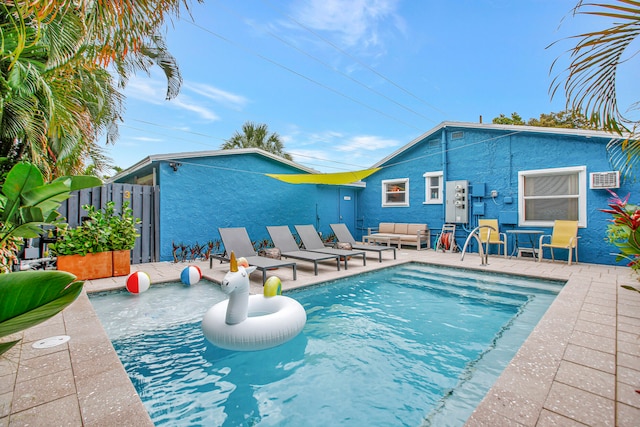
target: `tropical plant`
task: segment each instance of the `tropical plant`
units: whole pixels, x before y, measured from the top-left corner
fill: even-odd
[[[584,115],[576,111],[569,110],[565,110],[560,112],[541,113],[539,119],[532,118],[525,122],[517,112],[512,113],[510,118],[502,114],[492,120],[493,124],[525,125],[532,126],[562,128],[585,129],[596,129]]]
[[[9,272],[13,264],[17,259],[16,251],[23,238],[32,238],[39,237],[43,232],[42,227],[48,225],[56,225],[60,223],[60,218],[57,210],[63,201],[69,198],[72,191],[84,188],[89,188],[103,185],[102,181],[96,177],[86,176],[60,177],[46,184],[41,172],[35,165],[28,163],[17,163],[8,173],[0,191],[0,251],[1,257],[0,272]]]
[[[236,131],[234,135],[221,146],[221,149],[250,148],[258,148],[292,161],[292,157],[284,151],[284,145],[280,137],[276,132],[269,134],[268,127],[266,124],[258,124],[248,121],[243,124],[242,129],[242,133]]]
[[[51,252],[57,255],[83,255],[108,251],[129,250],[134,247],[136,239],[139,235],[136,227],[141,221],[133,216],[133,212],[128,202],[124,203],[120,213],[115,212],[115,205],[114,201],[109,201],[102,211],[90,205],[84,205],[83,209],[87,211],[86,219],[77,227],[60,231],[59,238],[56,242],[48,246]]]
[[[133,211],[129,206],[129,202],[124,203],[120,214],[115,213],[115,206],[114,202],[108,202],[104,210],[105,217],[109,218],[108,228],[110,232],[109,241],[110,248],[115,251],[124,250],[130,250],[134,248],[136,240],[139,236],[137,231],[137,227],[142,221],[138,218],[134,218]]]
[[[0,324],[0,338],[6,337],[36,325],[56,315],[75,300],[82,290],[84,281],[75,281],[76,277],[72,274],[60,271],[25,271],[6,274],[0,274]],[[0,343],[0,355],[5,353],[21,340],[14,340]]]
[[[616,258],[616,261],[628,260],[628,265],[634,271],[640,275],[640,206],[628,202],[630,195],[622,199],[615,193],[610,191],[613,197],[609,202],[609,209],[604,209],[601,211],[612,215],[611,223],[607,226],[607,240],[618,248],[619,252]]]
[[[550,89],[552,98],[561,87],[564,91],[567,107],[575,111],[582,111],[595,128],[617,133],[621,135],[625,132],[631,132],[631,136],[613,140],[607,147],[610,159],[616,169],[620,170],[625,176],[633,176],[633,171],[640,162],[640,140],[638,134],[639,121],[626,116],[619,110],[616,84],[619,72],[619,66],[625,62],[624,56],[628,51],[630,58],[636,51],[629,52],[630,46],[634,46],[640,32],[640,2],[635,0],[619,0],[609,3],[587,3],[579,1],[574,10],[574,15],[588,15],[614,20],[612,26],[601,30],[580,34],[570,38],[578,43],[569,50],[571,61],[564,74],[558,75],[552,82]],[[550,67],[552,71],[558,60]]]
[[[525,125],[525,123],[521,116],[516,112],[512,112],[511,117],[508,117],[503,114],[501,114],[497,117],[493,118],[492,123],[496,124],[517,125]]]
[[[130,75],[139,70],[147,72],[156,64],[165,72],[168,83],[167,100],[177,95],[182,81],[176,61],[170,54],[159,32],[167,15],[179,16],[180,7],[189,8],[189,0],[141,0],[133,2],[70,2],[61,0],[42,2],[19,0],[0,4],[0,154],[15,162],[19,159],[28,159],[40,167],[47,178],[80,173],[86,163],[91,162],[102,172],[106,169],[110,161],[98,141],[99,135],[105,133],[108,144],[114,142],[117,137],[117,123],[121,115],[123,98],[118,89],[124,87]],[[114,81],[111,70],[116,72],[119,82]]]

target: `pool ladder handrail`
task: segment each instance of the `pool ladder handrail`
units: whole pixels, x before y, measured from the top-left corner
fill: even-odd
[[[487,241],[490,241],[490,236],[491,230],[497,232],[498,230],[491,226],[487,225],[483,225],[477,227],[473,229],[467,238],[463,247],[461,258],[461,261],[463,261],[467,246],[472,237],[474,237],[478,243],[479,247],[479,254],[481,258],[481,265],[488,265],[488,249],[486,253],[485,253],[483,245],[481,240],[479,236],[479,230],[482,228],[490,228],[489,234],[487,237]]]

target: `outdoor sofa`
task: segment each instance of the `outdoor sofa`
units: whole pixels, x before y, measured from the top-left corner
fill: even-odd
[[[381,222],[377,228],[368,228],[368,234],[362,238],[364,243],[386,243],[387,247],[393,244],[397,244],[399,250],[404,245],[415,246],[419,251],[424,243],[427,249],[430,248],[430,231],[427,224],[411,223],[397,223]]]

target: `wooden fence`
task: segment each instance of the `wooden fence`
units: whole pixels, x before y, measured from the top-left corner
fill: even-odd
[[[74,227],[80,224],[87,213],[81,206],[91,205],[99,209],[105,208],[107,202],[111,201],[115,203],[116,212],[120,212],[124,203],[128,201],[134,216],[142,221],[137,231],[141,235],[137,239],[131,257],[131,264],[154,262],[159,261],[159,200],[158,195],[159,187],[140,185],[112,183],[88,189],[79,190],[72,193],[70,198],[61,205],[59,213],[66,218],[70,227]]]

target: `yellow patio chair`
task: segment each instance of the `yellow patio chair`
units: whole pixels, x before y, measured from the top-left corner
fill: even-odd
[[[562,220],[556,220],[554,224],[553,230],[551,235],[544,235],[540,237],[538,261],[540,262],[543,257],[543,249],[546,247],[550,248],[551,252],[552,261],[555,261],[553,249],[555,248],[568,250],[568,265],[572,265],[572,254],[575,249],[575,262],[578,263],[578,221]],[[550,243],[543,243],[543,241],[546,237],[550,237]]]
[[[480,241],[486,246],[486,253],[489,252],[490,245],[498,245],[498,254],[500,254],[500,246],[502,246],[503,256],[507,258],[507,239],[505,233],[499,233],[498,219],[479,219],[479,235]]]

